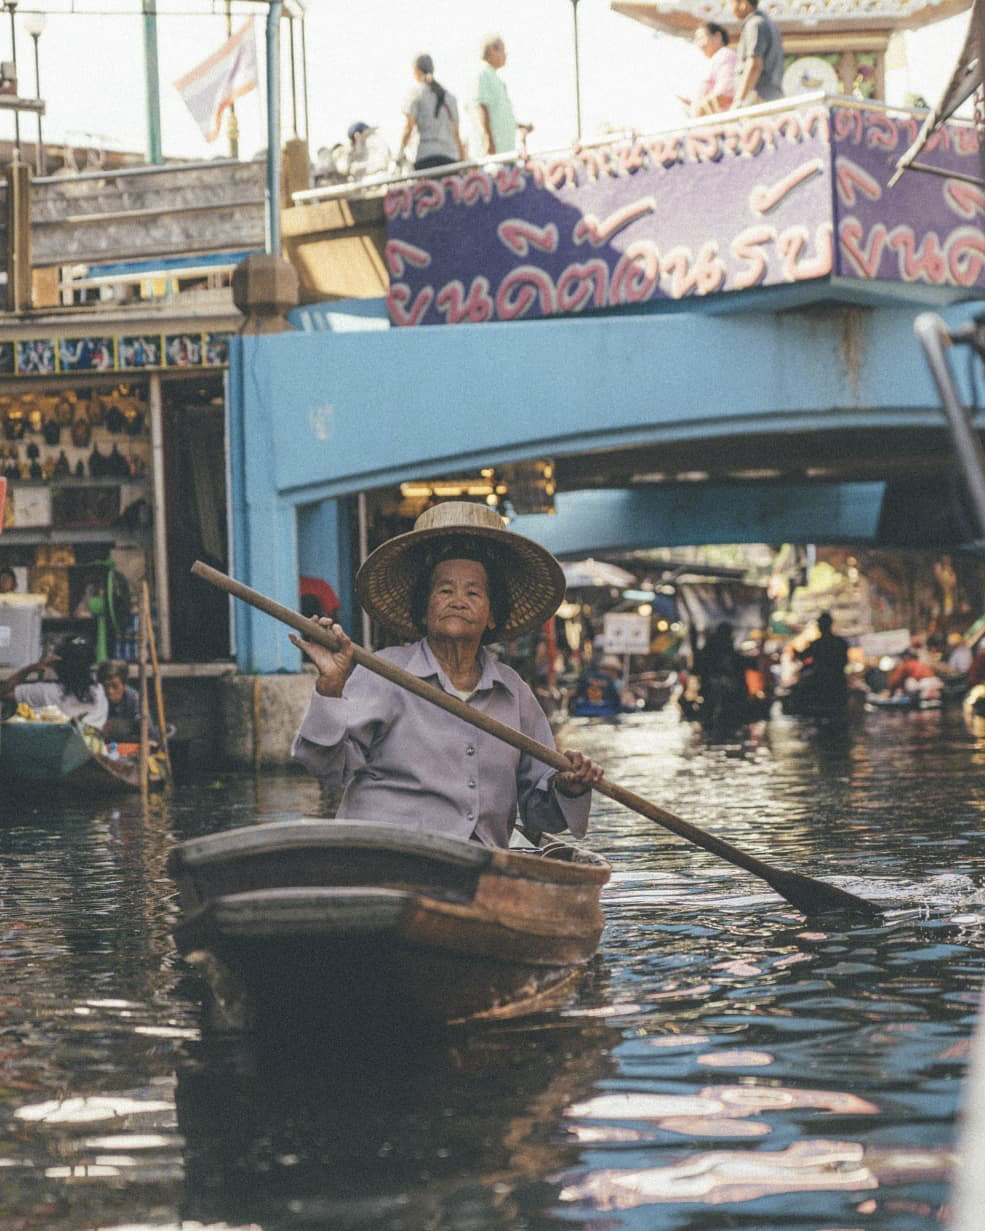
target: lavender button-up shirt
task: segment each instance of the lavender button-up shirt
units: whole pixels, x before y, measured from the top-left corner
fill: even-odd
[[[324,698],[315,691],[292,747],[292,755],[325,783],[345,785],[337,816],[382,821],[473,840],[488,846],[506,847],[518,813],[532,830],[556,832],[566,828],[579,838],[587,831],[591,792],[572,799],[554,791],[554,769],[365,669],[357,666],[347,681],[341,698]],[[475,708],[551,747],[554,743],[547,719],[530,689],[514,671],[480,649],[481,678],[469,702]],[[453,694],[454,689],[424,639],[412,645],[381,650],[380,656]]]

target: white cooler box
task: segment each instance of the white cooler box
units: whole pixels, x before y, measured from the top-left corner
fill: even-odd
[[[0,669],[12,670],[37,661],[41,655],[41,628],[42,614],[46,600],[43,594],[0,594]]]

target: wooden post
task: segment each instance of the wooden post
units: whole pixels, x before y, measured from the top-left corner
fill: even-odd
[[[145,613],[149,649],[154,680],[157,719],[160,736],[160,743],[164,755],[168,778],[172,778],[172,769],[168,741],[163,694],[154,628],[151,616],[149,590],[146,578],[142,583],[142,603]]]

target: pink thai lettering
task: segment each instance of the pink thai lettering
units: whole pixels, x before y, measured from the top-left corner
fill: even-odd
[[[460,177],[461,181],[460,196],[461,202],[469,208],[480,200],[487,204],[492,200],[493,186],[491,178],[487,173],[478,169],[472,169]]]
[[[520,217],[501,221],[497,228],[497,234],[501,242],[517,256],[528,257],[531,246],[547,253],[554,253],[558,248],[559,235],[556,223],[551,222],[541,227]]]
[[[620,146],[617,151],[617,155],[619,170],[622,175],[631,175],[643,168],[646,164],[644,145],[638,140],[634,140],[631,144]]]
[[[765,148],[773,148],[775,144],[775,129],[768,119],[763,118],[746,122],[741,125],[739,146],[741,157],[755,157]]]
[[[544,166],[542,162],[538,160],[528,160],[525,166],[525,171],[537,189],[543,189],[546,179],[546,174]]]
[[[699,250],[695,263],[693,273],[694,284],[698,295],[706,295],[714,293],[723,288],[727,274],[725,263],[720,259],[718,242],[714,239],[705,242]]]
[[[839,155],[836,160],[836,181],[840,201],[852,207],[856,202],[856,190],[871,200],[879,200],[882,195],[882,186],[870,173],[845,156]]]
[[[436,310],[444,315],[447,323],[456,324],[464,321],[470,323],[481,323],[491,319],[494,309],[493,301],[489,293],[490,283],[486,277],[481,275],[474,278],[466,297],[463,284],[459,279],[448,283],[439,291],[435,301]]]
[[[689,131],[685,136],[684,141],[685,157],[693,161],[704,162],[716,161],[721,158],[722,152],[719,143],[719,134],[717,128],[700,128]]]
[[[917,138],[919,127],[915,118],[911,115],[901,115],[895,118],[899,127],[904,146],[909,147]]]
[[[977,128],[972,125],[962,125],[954,127],[953,142],[955,150],[962,155],[969,156],[977,155],[980,149],[979,134]]]
[[[497,194],[502,199],[510,197],[524,191],[526,184],[526,177],[518,164],[511,164],[498,168],[494,173],[494,177]]]
[[[922,281],[935,285],[944,284],[947,276],[947,262],[936,231],[928,231],[918,244],[913,227],[901,224],[893,228],[888,235],[888,246],[898,253],[898,267],[901,278],[906,282]]]
[[[557,189],[564,187],[577,187],[577,169],[573,160],[565,158],[551,160],[545,167],[545,179],[548,186]]]
[[[732,122],[721,125],[721,136],[723,152],[733,156],[739,154],[742,128],[738,123]]]
[[[877,278],[887,236],[887,229],[884,224],[878,223],[873,226],[864,245],[862,223],[852,215],[842,220],[839,229],[839,239],[841,251],[847,258],[857,275],[868,278]]]
[[[802,119],[799,112],[790,112],[777,117],[775,121],[777,136],[793,144],[799,143],[803,137]]]
[[[893,150],[897,148],[900,138],[899,130],[891,118],[878,112],[865,112],[866,144],[869,148],[881,148],[887,150]]]
[[[386,300],[391,321],[397,326],[417,326],[428,310],[434,297],[434,288],[430,286],[423,287],[418,293],[408,311],[407,305],[411,295],[411,289],[406,283],[391,283]]]
[[[660,253],[658,247],[650,240],[638,240],[628,245],[619,260],[612,275],[609,296],[610,305],[634,304],[648,301],[658,289],[661,269]]]
[[[863,117],[860,111],[847,108],[836,108],[833,113],[834,134],[837,141],[848,141],[854,144],[860,144],[863,136]]]
[[[410,217],[412,209],[412,194],[409,186],[402,186],[388,190],[384,200],[384,211],[387,219]]]
[[[754,212],[765,214],[774,208],[802,183],[823,171],[825,164],[823,159],[819,157],[806,162],[772,185],[756,185],[750,192],[749,203]]]
[[[952,179],[947,179],[944,186],[944,196],[949,207],[960,216],[971,221],[978,213],[985,214],[985,191],[975,185]]]
[[[765,280],[768,269],[768,258],[763,249],[767,245],[775,242],[777,234],[776,229],[770,226],[762,224],[746,228],[730,242],[730,252],[734,260],[746,262],[745,266],[737,271],[731,279],[731,287],[736,290],[745,290],[759,285]]]
[[[928,153],[938,149],[948,151],[951,147],[951,128],[947,125],[941,125],[928,138],[925,148]]]
[[[386,242],[384,249],[384,258],[389,273],[394,277],[402,277],[405,271],[405,263],[424,270],[430,266],[432,259],[431,254],[425,250],[404,240],[391,239]]]
[[[600,171],[600,164],[598,158],[598,152],[594,150],[583,150],[579,149],[576,156],[575,166],[577,175],[579,170],[584,174],[578,177],[582,182],[594,182],[599,179]]]
[[[778,237],[777,246],[781,259],[781,267],[784,279],[791,282],[808,280],[825,276],[831,273],[833,268],[833,226],[829,221],[817,226],[815,233],[816,255],[812,258],[801,259],[801,254],[807,245],[809,237],[808,227],[798,224],[785,229]]]
[[[669,296],[674,299],[681,299],[693,293],[706,294],[719,289],[725,280],[725,269],[717,254],[718,250],[716,241],[709,241],[703,245],[695,261],[689,247],[677,246],[667,253],[661,263],[661,274],[670,277]]]
[[[444,205],[444,188],[441,182],[434,180],[421,180],[412,189],[415,204],[414,211],[416,217],[422,218],[440,208]]]
[[[827,144],[830,140],[830,118],[828,108],[824,106],[815,106],[802,114],[803,130],[805,137],[819,138]]]
[[[527,315],[535,304],[539,303],[540,315],[545,316],[555,315],[556,301],[554,283],[547,272],[535,266],[523,265],[515,268],[501,282],[495,297],[496,313],[499,320],[513,320]]]
[[[558,311],[565,313],[581,312],[586,306],[601,307],[605,306],[607,297],[609,273],[607,263],[600,258],[595,258],[583,263],[572,263],[565,268],[558,280],[556,290]]]
[[[982,284],[985,271],[985,237],[978,227],[958,227],[949,236],[946,242],[945,249],[950,282],[958,286],[969,287]]]
[[[643,216],[656,210],[656,199],[652,196],[647,196],[618,209],[601,221],[593,214],[586,214],[575,223],[572,233],[572,240],[577,245],[587,243],[596,248],[604,246],[617,232]]]
[[[651,158],[655,165],[667,167],[675,164],[681,161],[681,139],[679,135],[674,135],[669,137],[657,137],[648,143],[647,148]]]

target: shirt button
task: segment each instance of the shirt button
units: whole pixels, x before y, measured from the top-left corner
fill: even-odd
[[[475,747],[473,745],[469,745],[466,749],[466,753],[470,756],[474,755],[475,751]]]
[[[474,815],[473,811],[470,810],[466,815],[467,815],[467,820],[471,821],[474,820]]]
[[[476,779],[469,779],[467,784],[470,789],[474,789],[476,786]]]

